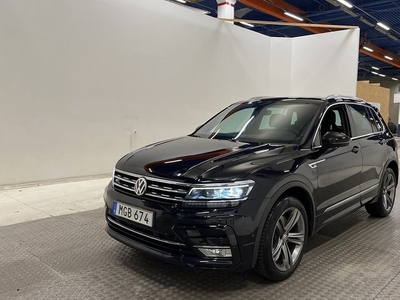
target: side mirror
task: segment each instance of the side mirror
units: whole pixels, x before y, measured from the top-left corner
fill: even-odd
[[[342,147],[349,145],[349,144],[351,140],[346,134],[340,132],[328,131],[322,138],[322,144],[325,148]]]

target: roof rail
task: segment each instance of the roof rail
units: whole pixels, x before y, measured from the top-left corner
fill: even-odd
[[[325,97],[326,100],[331,99],[340,99],[353,100],[367,102],[363,99],[358,97],[353,96],[349,96],[337,94],[333,94],[331,95],[327,95],[329,96]]]

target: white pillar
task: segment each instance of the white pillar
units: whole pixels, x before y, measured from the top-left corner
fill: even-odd
[[[218,4],[218,18],[230,19],[234,19],[234,6],[236,2],[236,0],[216,0]]]

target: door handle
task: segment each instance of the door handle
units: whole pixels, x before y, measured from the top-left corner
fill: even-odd
[[[351,151],[351,152],[355,153],[359,153],[357,152],[361,149],[357,146],[354,146]]]

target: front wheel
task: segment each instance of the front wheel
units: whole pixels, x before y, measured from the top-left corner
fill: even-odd
[[[365,206],[368,213],[373,216],[380,217],[385,217],[389,215],[393,208],[394,203],[395,199],[396,189],[396,184],[397,182],[395,173],[392,169],[388,168],[385,172],[381,181],[379,193],[378,197],[377,202],[368,204]]]
[[[257,272],[266,279],[273,281],[280,281],[289,277],[295,270],[298,266],[301,260],[305,250],[308,233],[308,227],[307,214],[303,205],[298,199],[290,196],[278,201],[272,209],[264,225],[260,242],[256,267]]]

